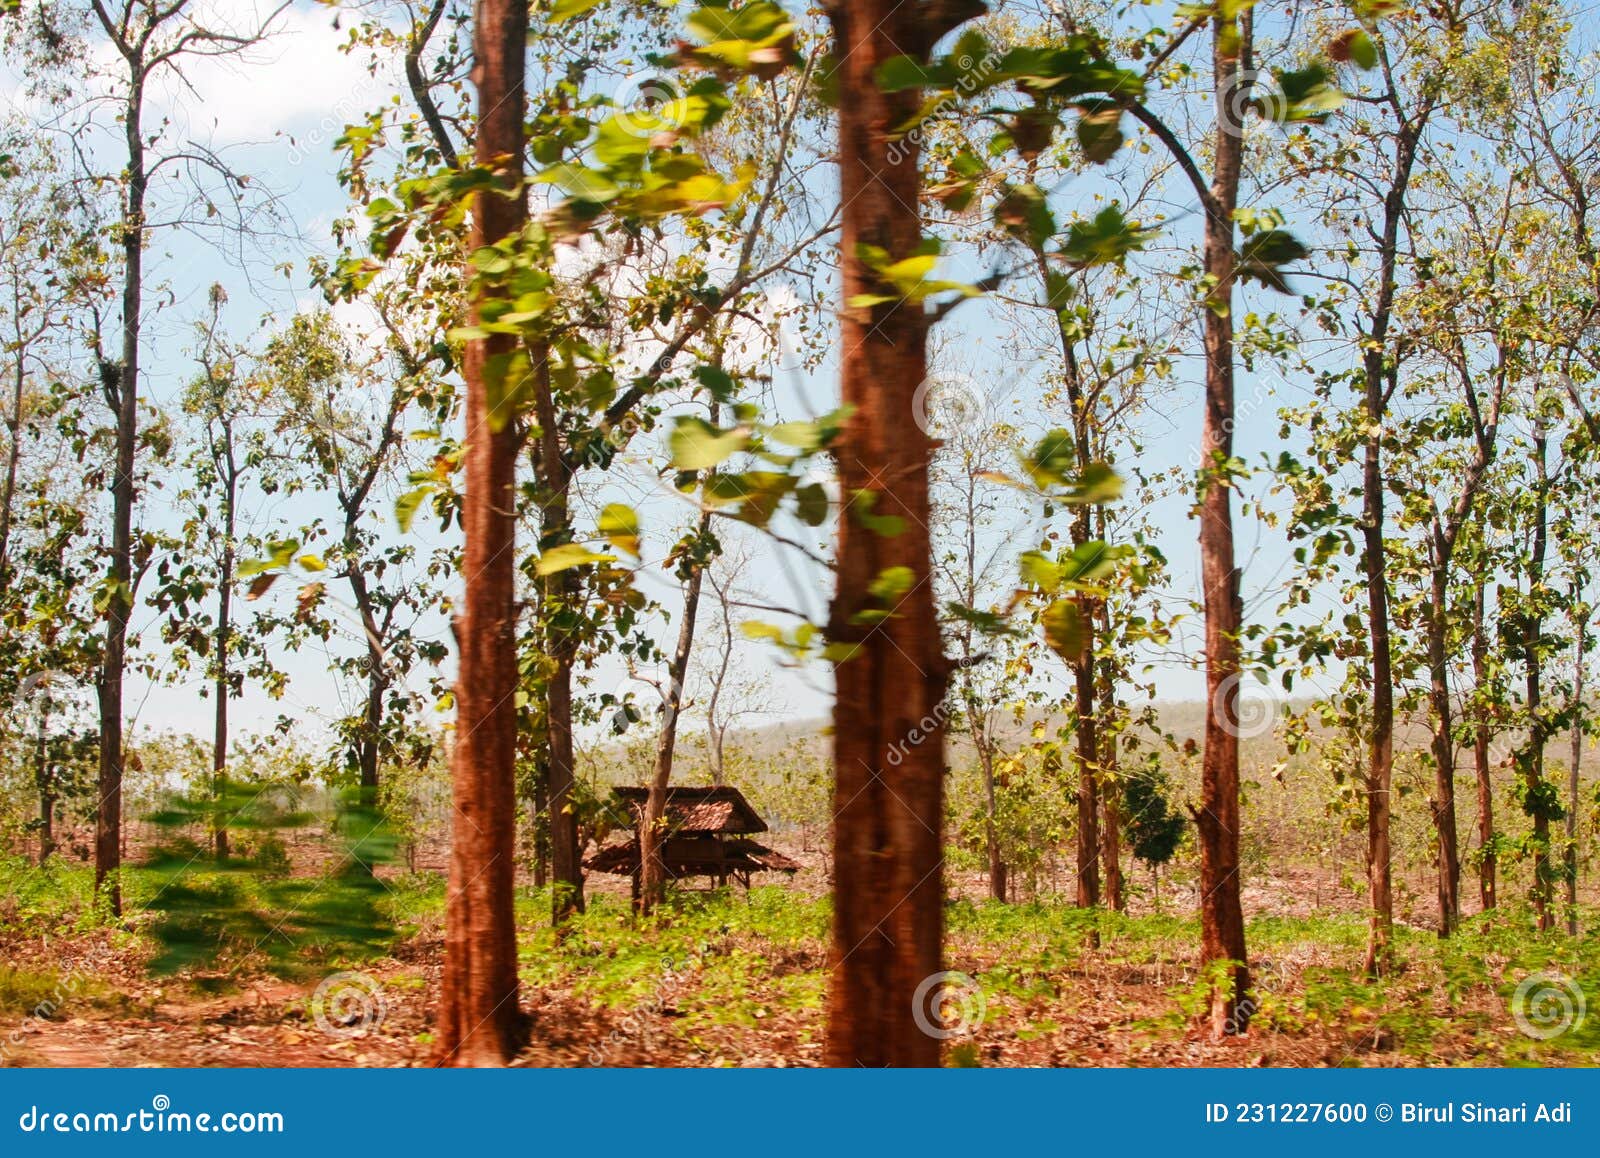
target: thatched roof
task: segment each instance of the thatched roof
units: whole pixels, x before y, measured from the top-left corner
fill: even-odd
[[[675,834],[747,835],[767,831],[767,826],[738,790],[730,786],[695,787],[679,786],[668,788],[665,815],[668,831]],[[628,808],[636,826],[646,804],[648,788],[623,785],[614,789],[615,796]]]
[[[716,842],[691,855],[675,855],[671,849],[665,851],[666,868],[671,876],[713,875],[722,872],[749,872],[764,871],[797,872],[801,867],[797,862],[754,841],[743,838]],[[636,841],[630,841],[606,845],[584,860],[584,867],[592,871],[629,876],[638,870],[639,852]]]

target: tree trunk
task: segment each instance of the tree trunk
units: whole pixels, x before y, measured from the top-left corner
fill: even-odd
[[[1105,882],[1105,903],[1113,911],[1120,912],[1125,911],[1125,903],[1122,872],[1120,862],[1120,793],[1110,786],[1109,780],[1102,786],[1103,820],[1101,832],[1101,855],[1103,863]]]
[[[1366,582],[1372,674],[1373,714],[1368,750],[1368,834],[1369,932],[1364,969],[1373,976],[1387,971],[1393,925],[1390,817],[1390,797],[1392,784],[1394,715],[1392,657],[1384,533],[1384,483],[1381,460],[1381,434],[1368,434],[1363,469],[1363,560]],[[1370,426],[1378,426],[1384,418],[1382,352],[1367,352],[1365,413]]]
[[[546,689],[547,761],[552,884],[552,922],[559,926],[584,909],[583,881],[577,819],[574,800],[575,770],[572,707],[572,680],[578,640],[560,626],[561,610],[578,599],[570,570],[544,576],[542,612],[552,669]],[[546,348],[533,351],[537,414],[541,431],[539,441],[539,488],[542,504],[540,552],[572,541],[569,499],[573,472],[564,458]]]
[[[1455,760],[1452,713],[1447,669],[1448,591],[1447,576],[1451,555],[1437,542],[1431,574],[1431,600],[1426,620],[1427,646],[1430,674],[1430,696],[1434,721],[1432,745],[1435,768],[1435,782],[1432,809],[1437,839],[1437,884],[1441,937],[1450,936],[1459,921],[1459,879],[1460,875],[1454,778]]]
[[[926,375],[927,317],[921,304],[898,300],[843,312],[840,338],[841,401],[852,410],[836,449],[843,504],[837,556],[837,585],[828,632],[829,641],[851,649],[836,665],[834,831],[835,915],[831,945],[825,1062],[835,1066],[932,1066],[940,1060],[940,1041],[918,1026],[930,1024],[927,997],[941,969],[943,882],[944,697],[949,674],[932,597],[929,492],[930,441],[912,421],[913,397]],[[897,259],[911,255],[921,243],[919,141],[897,133],[919,107],[918,92],[883,93],[876,79],[881,64],[903,54],[922,59],[935,41],[982,6],[907,4],[900,0],[861,0],[830,5],[840,92],[841,264],[845,299],[883,289],[857,248],[874,244]],[[860,612],[883,609],[868,589],[887,568],[907,568],[912,585],[883,622],[864,626]],[[886,534],[882,518],[902,520],[900,533]]]
[[[13,506],[21,454],[20,436],[23,424],[23,405],[26,382],[26,348],[21,327],[21,302],[14,300],[13,320],[15,329],[15,360],[13,374],[11,408],[6,420],[9,441],[3,490],[0,494],[0,589],[8,588],[10,583],[10,541],[13,522]]]
[[[1588,617],[1586,611],[1577,621],[1575,668],[1572,696],[1572,717],[1570,723],[1570,754],[1568,774],[1568,801],[1565,822],[1566,852],[1565,860],[1567,919],[1569,936],[1578,933],[1577,898],[1577,818],[1579,805],[1580,769],[1583,746],[1583,704],[1585,648]],[[1575,580],[1571,600],[1575,614],[1582,607],[1582,583]]]
[[[1093,658],[1093,631],[1086,626],[1092,622],[1092,614],[1086,609],[1079,619],[1085,626],[1083,647],[1074,668],[1075,741],[1077,773],[1076,903],[1081,908],[1092,908],[1100,903],[1099,857],[1100,853],[1098,771],[1098,745],[1095,715],[1095,678]],[[1076,524],[1073,535],[1075,546],[1080,545]]]
[[[684,684],[691,656],[704,572],[703,564],[692,563],[688,574],[678,637],[668,671],[668,686],[664,690],[663,715],[657,742],[653,773],[639,830],[641,878],[638,910],[647,915],[662,898],[667,874],[660,852],[664,834],[665,805],[672,772],[678,721],[682,706]],[[711,514],[703,513],[699,521],[698,536],[703,541],[709,532]]]
[[[1474,597],[1472,654],[1476,695],[1478,702],[1474,736],[1474,760],[1476,780],[1479,840],[1479,873],[1480,899],[1483,911],[1494,910],[1497,902],[1497,858],[1494,851],[1493,791],[1491,758],[1491,737],[1486,715],[1485,692],[1489,685],[1487,637],[1484,626],[1485,600],[1483,585],[1478,583]]]
[[[1203,966],[1227,965],[1227,975],[1214,989],[1210,1025],[1215,1035],[1244,1032],[1248,1021],[1248,974],[1239,872],[1240,801],[1238,701],[1242,607],[1235,559],[1231,501],[1233,481],[1221,472],[1231,458],[1235,408],[1232,304],[1234,293],[1234,219],[1241,168],[1242,112],[1231,98],[1239,73],[1238,20],[1219,17],[1213,21],[1213,50],[1217,115],[1214,168],[1205,225],[1204,264],[1213,289],[1204,320],[1205,402],[1201,449],[1199,549],[1204,596],[1207,692],[1210,709],[1206,718],[1200,808],[1196,816],[1199,844]]]
[[[222,556],[219,569],[218,610],[215,638],[215,668],[214,693],[216,697],[213,742],[213,792],[219,812],[214,823],[214,845],[216,860],[227,861],[230,852],[227,818],[224,813],[228,806],[227,769],[230,688],[228,662],[231,631],[232,591],[235,567],[235,506],[237,486],[237,472],[232,465],[232,445],[231,430],[225,433],[224,516]]]
[[[544,888],[549,882],[550,853],[548,815],[548,805],[549,799],[547,761],[542,753],[537,759],[533,774],[533,814],[530,818],[530,824],[533,858],[533,884],[535,888]]]
[[[100,719],[100,741],[95,846],[95,877],[97,890],[105,889],[112,913],[121,916],[121,888],[116,876],[121,864],[124,746],[123,709],[128,625],[132,608],[132,517],[135,500],[135,459],[137,443],[139,350],[142,323],[144,214],[147,185],[142,118],[145,77],[140,66],[130,61],[129,91],[123,110],[127,166],[127,190],[122,222],[123,277],[120,361],[115,366],[101,366],[102,379],[116,414],[115,466],[112,478],[113,522],[110,562],[112,587],[107,604],[105,646],[97,689]]]
[[[39,711],[39,719],[33,752],[34,778],[39,797],[40,846],[38,863],[42,868],[56,849],[54,834],[54,809],[56,801],[55,787],[48,761],[48,723],[49,719],[48,688],[41,688],[44,693]]]
[[[384,631],[378,622],[370,589],[360,569],[352,564],[348,573],[348,579],[361,623],[366,646],[367,692],[360,731],[355,745],[361,804],[365,807],[377,807],[380,781],[381,744],[383,720],[383,700],[389,681],[383,644]],[[358,510],[347,511],[344,547],[347,559],[358,559],[360,550],[356,521],[360,514]]]
[[[1533,901],[1540,931],[1554,928],[1552,874],[1550,863],[1550,815],[1543,802],[1544,776],[1544,747],[1547,738],[1542,705],[1542,605],[1544,598],[1544,566],[1547,543],[1547,436],[1541,428],[1533,438],[1536,476],[1534,541],[1529,566],[1528,610],[1525,616],[1524,650],[1526,677],[1526,702],[1529,715],[1528,748],[1522,761],[1533,827]]]
[[[513,423],[494,431],[485,379],[486,359],[514,349],[514,339],[500,335],[468,342],[463,369],[467,387],[463,511],[465,589],[456,625],[458,647],[457,716],[452,766],[454,804],[444,966],[437,1040],[438,1064],[456,1066],[501,1065],[513,1056],[519,1044],[520,1020],[514,911],[516,690],[515,479],[519,434]],[[527,6],[514,0],[478,0],[474,24],[473,80],[478,97],[477,163],[498,170],[500,188],[476,197],[470,244],[474,250],[520,232],[527,216],[522,191],[524,49],[527,35]],[[484,302],[474,295],[472,317],[480,320]]]
[[[1003,902],[1007,901],[1008,867],[1003,858],[997,823],[997,787],[992,747],[986,735],[981,735],[976,728],[974,738],[977,744],[986,803],[985,834],[990,896],[996,901]]]
[[[1109,652],[1098,661],[1098,694],[1109,726],[1100,730],[1101,753],[1100,758],[1102,810],[1101,857],[1104,876],[1106,905],[1114,912],[1125,911],[1124,883],[1120,860],[1121,836],[1121,787],[1117,778],[1117,752],[1118,730],[1115,723],[1121,719],[1122,709],[1116,698],[1118,658]],[[1099,623],[1103,638],[1113,639],[1109,604],[1102,600],[1099,606]],[[1107,511],[1101,507],[1097,513],[1097,536],[1102,542],[1108,538]]]

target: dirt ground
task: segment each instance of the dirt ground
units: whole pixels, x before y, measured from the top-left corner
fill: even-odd
[[[32,937],[0,933],[0,962],[84,980],[52,1000],[48,1015],[0,1018],[0,1061],[9,1066],[425,1067],[434,1061],[430,1030],[442,965],[442,928],[434,917],[415,926],[388,957],[361,966],[381,997],[354,1025],[317,1013],[316,982],[233,974],[209,996],[205,974],[152,978],[139,938],[110,930]],[[1334,1022],[1299,1020],[1288,1030],[1270,1020],[1237,1037],[1214,1041],[1197,1020],[1175,1013],[1173,988],[1195,977],[1191,946],[1176,945],[1140,962],[1088,945],[1044,979],[1046,994],[1007,992],[996,1011],[951,1043],[961,1063],[995,1066],[1296,1066],[1471,1064],[1481,1056],[1482,1038],[1467,1030],[1434,1034],[1425,1057],[1396,1050],[1375,1009],[1356,1009]],[[805,1066],[818,1064],[823,1027],[820,1008],[795,1009],[775,1000],[752,1024],[703,1025],[687,1036],[672,994],[629,1008],[588,999],[561,985],[525,984],[522,992],[529,1042],[516,1064],[530,1066]],[[1360,906],[1326,875],[1308,870],[1259,878],[1245,892],[1246,911],[1290,918],[1336,903]],[[1303,986],[1308,970],[1338,962],[1344,950],[1308,942],[1254,963],[1264,984],[1286,999]],[[747,933],[744,948],[767,956],[773,979],[798,972],[820,975],[826,964],[823,940],[778,952]],[[950,966],[979,977],[1005,964],[1007,946],[956,935],[949,950]],[[1434,1012],[1482,1025],[1486,1019],[1506,1020],[1493,994],[1457,999]],[[807,866],[788,887],[811,895],[827,887],[826,867],[817,853],[796,842],[783,848]],[[1405,999],[1425,1010],[1445,1001],[1420,974]],[[951,894],[973,898],[983,894],[981,875],[952,874]],[[1193,903],[1188,888],[1172,883],[1161,901],[1166,911],[1184,912]],[[591,883],[596,892],[626,893],[626,880],[596,876]],[[1390,998],[1408,985],[1403,976],[1391,983]],[[1146,890],[1134,907],[1153,904]]]

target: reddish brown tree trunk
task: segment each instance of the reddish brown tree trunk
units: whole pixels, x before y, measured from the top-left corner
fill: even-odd
[[[940,1041],[918,1026],[930,1024],[928,1011],[913,1008],[920,986],[941,971],[944,730],[942,704],[949,674],[932,599],[928,439],[911,419],[914,395],[925,376],[927,319],[921,304],[899,301],[844,311],[841,327],[841,395],[852,411],[836,449],[843,504],[829,639],[853,649],[836,667],[834,845],[836,890],[824,1060],[835,1066],[929,1066],[940,1061]],[[918,141],[896,135],[920,104],[916,91],[884,94],[875,81],[880,64],[902,54],[922,59],[938,37],[981,10],[981,5],[863,0],[830,5],[840,90],[841,261],[844,297],[883,291],[857,247],[878,245],[896,259],[913,254],[922,240]],[[880,606],[867,590],[886,568],[908,568],[910,588],[890,609]],[[868,627],[857,616],[867,610],[891,610],[889,618]],[[898,534],[878,520],[901,520]]]
[[[1248,974],[1239,872],[1240,802],[1238,696],[1242,610],[1235,556],[1231,505],[1232,481],[1223,471],[1231,459],[1235,408],[1232,304],[1235,274],[1234,219],[1240,175],[1243,130],[1234,94],[1239,70],[1238,21],[1220,18],[1214,21],[1213,52],[1218,115],[1213,176],[1205,227],[1204,264],[1212,286],[1204,333],[1206,375],[1202,451],[1199,542],[1204,599],[1208,711],[1206,719],[1200,806],[1196,817],[1199,841],[1203,965],[1229,964],[1212,995],[1211,1028],[1216,1035],[1242,1032],[1248,1020]]]
[[[514,423],[494,431],[485,384],[486,359],[512,349],[513,339],[497,336],[468,342],[464,366],[467,390],[463,512],[465,592],[455,626],[459,651],[456,691],[457,715],[452,767],[454,806],[445,949],[437,1043],[439,1064],[457,1066],[500,1065],[517,1052],[520,1025],[514,910],[516,686],[515,515],[514,482],[519,436]],[[500,170],[500,183],[518,194],[484,193],[476,199],[470,243],[474,249],[518,232],[527,218],[522,183],[524,51],[528,8],[517,0],[479,0],[475,14],[473,79],[478,95],[477,163]],[[473,320],[480,318],[482,301],[473,301]]]

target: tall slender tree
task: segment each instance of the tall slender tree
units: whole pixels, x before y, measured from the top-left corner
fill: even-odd
[[[464,593],[455,625],[458,653],[456,696],[457,718],[452,761],[454,811],[448,893],[445,967],[441,990],[437,1052],[442,1065],[502,1065],[519,1045],[520,1023],[513,895],[515,835],[516,654],[515,525],[514,477],[521,434],[519,426],[498,416],[490,379],[495,358],[505,359],[518,346],[514,335],[494,334],[469,340],[463,369],[466,381],[464,459],[465,478],[462,516]],[[523,176],[524,51],[528,27],[527,6],[515,0],[478,0],[473,26],[473,82],[479,98],[475,161],[494,178],[475,198],[470,244],[475,251],[517,238],[527,221]],[[472,297],[472,318],[482,320],[504,288],[483,288]]]

